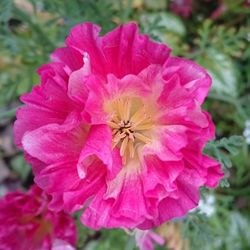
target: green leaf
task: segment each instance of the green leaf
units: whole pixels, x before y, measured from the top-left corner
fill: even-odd
[[[12,1],[10,0],[1,0],[0,3],[0,22],[6,22],[10,19],[11,15],[12,7]]]
[[[236,67],[231,59],[231,58],[224,54],[211,48],[206,51],[206,54],[203,55],[197,59],[198,62],[207,69],[212,78],[212,91],[221,95],[225,95],[225,94],[232,97],[237,97],[238,95],[238,87],[237,83],[238,81],[235,67]]]
[[[18,175],[23,182],[26,180],[31,170],[31,169],[30,165],[27,164],[24,159],[23,155],[19,155],[13,158],[12,157],[10,164],[12,168]]]
[[[228,138],[223,138],[219,140],[215,141],[212,141],[207,144],[204,150],[204,152],[215,158],[220,162],[225,173],[227,173],[229,168],[233,166],[231,159],[231,158],[239,153],[239,149],[242,145],[244,140],[242,136],[232,136]],[[226,178],[226,177],[222,180],[221,181],[220,186],[223,187],[229,187],[229,184]]]
[[[155,25],[153,32],[159,36],[165,37],[164,36],[165,32],[170,32],[176,34],[180,36],[184,36],[186,34],[186,30],[185,26],[182,21],[179,17],[170,13],[164,12],[158,12],[157,14],[155,13],[151,13],[145,14],[141,16],[141,22],[143,26],[150,26],[155,23],[154,27]]]

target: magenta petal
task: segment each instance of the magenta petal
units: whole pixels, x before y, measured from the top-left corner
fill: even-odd
[[[57,61],[62,63],[66,66],[64,67],[69,67],[70,71],[74,71],[79,69],[82,66],[83,62],[83,57],[78,51],[74,49],[69,47],[64,47],[66,48],[59,48],[54,51],[51,55],[51,57],[53,61]]]
[[[66,40],[66,44],[70,47],[71,47],[79,51],[83,54],[86,52],[89,54],[91,65],[91,69],[92,67],[93,71],[103,76],[105,76],[105,70],[106,60],[103,54],[102,49],[102,39],[99,37],[100,27],[91,23],[87,23],[77,25],[71,29],[71,30],[70,34]]]
[[[68,72],[66,72],[65,66],[63,63],[57,62],[51,62],[49,63],[44,65],[40,67],[37,71],[41,79],[41,85],[42,87],[47,84],[45,83],[49,80],[53,81],[53,82],[55,86],[53,87],[59,87],[63,89],[66,93],[67,88]]]
[[[145,68],[152,64],[158,64],[163,65],[169,57],[170,49],[163,44],[157,43],[149,40],[149,36],[139,34],[137,25],[134,23],[128,23],[120,26],[108,33],[103,37],[103,49],[108,65],[108,72],[113,74],[120,78],[128,74],[137,74]]]
[[[14,132],[16,145],[20,147],[22,138],[25,132],[31,131],[39,127],[52,123],[56,123],[60,124],[64,121],[65,117],[65,113],[56,113],[48,109],[42,109],[38,107],[28,106],[26,106],[19,109],[18,110],[16,116],[17,116],[17,120],[15,121],[14,128]]]
[[[182,106],[191,106],[191,108],[194,104],[194,100],[188,91],[180,85],[180,79],[177,74],[174,74],[165,84],[161,93],[161,94],[158,99],[158,103],[165,108],[170,109],[175,109]]]
[[[135,231],[135,235],[136,243],[140,250],[154,250],[154,245],[156,244],[163,245],[164,243],[164,239],[159,235],[152,231],[148,230],[142,230],[136,229]]]
[[[86,142],[81,152],[77,167],[80,178],[84,178],[86,173],[86,168],[89,164],[89,160],[90,162],[94,156],[98,158],[106,165],[109,170],[112,170],[113,161],[112,154],[112,146],[111,148],[112,136],[111,129],[106,125],[95,125],[97,126],[92,126],[88,133],[88,137],[86,138]]]
[[[0,228],[0,249],[20,250],[51,249],[54,242],[59,239],[65,243],[74,246],[77,240],[77,233],[73,218],[72,218],[67,214],[61,211],[55,212],[48,209],[48,203],[51,198],[43,192],[37,186],[33,185],[26,193],[18,191],[19,192],[12,192],[8,194],[0,200],[0,219],[1,223]]]
[[[211,85],[211,78],[205,70],[200,66],[194,62],[190,60],[182,58],[174,57],[173,57],[169,59],[165,65],[164,78],[165,79],[167,80],[172,77],[173,73],[178,75],[180,80],[180,84],[187,90],[188,90],[191,95],[195,95],[195,98],[201,105],[207,95]]]
[[[64,193],[64,199],[65,209],[68,211],[73,212],[83,208],[83,206],[88,200],[99,192],[105,185],[105,180],[106,168],[104,164],[97,159],[94,159],[90,165],[88,167],[87,172],[84,179],[80,179],[78,175],[78,177],[80,181],[80,185],[77,188],[69,190],[68,191]]]
[[[32,92],[28,94],[26,94],[21,97],[21,101],[31,106],[36,106],[37,108],[49,110],[55,112],[55,116],[63,114],[66,115],[70,112],[76,109],[76,106],[73,101],[69,98],[67,94],[67,90],[57,84],[54,79],[48,78],[45,83],[41,86],[37,86],[33,87]],[[63,109],[61,108],[64,107]]]
[[[218,184],[221,179],[224,175],[223,171],[221,170],[219,162],[209,157],[205,156],[203,158],[204,167],[207,168],[207,174],[206,176],[207,180],[205,184],[205,185],[211,188],[215,188]]]
[[[68,161],[66,162],[62,162],[54,164],[47,166],[35,177],[35,181],[42,189],[47,190],[45,191],[49,193],[58,192],[63,192],[72,189],[77,188],[80,182],[80,179],[77,172],[76,165],[76,161]]]
[[[159,207],[159,221],[156,225],[176,217],[180,217],[184,215],[190,210],[198,205],[199,197],[199,191],[196,186],[192,184],[192,180],[181,177],[179,177],[179,179],[177,183],[178,187],[179,194],[179,198],[176,199],[172,198],[166,198],[160,202]]]
[[[170,161],[168,162],[164,162],[155,156],[146,156],[145,159],[146,170],[144,174],[143,175],[143,180],[144,192],[147,197],[153,197],[162,198],[167,196],[172,192],[178,189],[175,183],[176,178],[182,173],[184,166],[184,165],[181,161],[179,162]],[[160,190],[159,186],[161,186]]]
[[[96,196],[84,213],[82,219],[83,223],[89,227],[97,229],[103,227],[111,228],[114,227],[118,227],[133,228],[137,226],[137,224],[145,220],[145,218],[151,218],[147,210],[146,201],[143,196],[143,189],[140,177],[138,173],[133,174],[128,172],[126,174],[126,170],[122,170],[117,177],[108,183],[108,190],[102,199],[103,194]],[[132,187],[137,187],[136,189]]]
[[[86,133],[83,127],[78,124],[73,124],[67,123],[62,125],[54,124],[49,124],[27,133],[24,136],[22,142],[24,148],[31,156],[49,164],[53,163],[57,161],[67,161],[72,158],[74,159],[79,156],[81,149],[82,145],[84,144]]]

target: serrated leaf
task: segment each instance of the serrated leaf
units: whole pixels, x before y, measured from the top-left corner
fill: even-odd
[[[224,178],[220,181],[220,185],[219,183],[220,187],[225,188],[229,188],[230,186],[230,184],[226,178]]]
[[[221,153],[222,157],[221,155],[221,160],[220,160],[222,164],[223,164],[225,168],[231,168],[232,167],[232,163],[228,156],[225,155]]]

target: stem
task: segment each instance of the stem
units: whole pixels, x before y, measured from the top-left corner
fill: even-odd
[[[227,194],[231,194],[235,196],[248,195],[250,195],[250,187],[248,186],[243,188],[237,189],[236,188],[228,190],[226,189],[223,190],[223,193]]]

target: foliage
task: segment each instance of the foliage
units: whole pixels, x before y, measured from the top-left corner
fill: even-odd
[[[49,60],[49,54],[57,47],[63,46],[63,42],[71,27],[77,23],[87,21],[94,22],[102,26],[104,32],[114,28],[117,24],[133,20],[138,22],[143,32],[148,34],[155,40],[169,44],[174,55],[183,56],[193,59],[208,69],[213,79],[213,87],[204,106],[211,113],[216,125],[217,138],[205,147],[204,152],[217,159],[221,162],[225,173],[225,177],[220,186],[214,194],[216,199],[216,213],[209,218],[198,210],[193,212],[183,219],[183,232],[192,250],[201,249],[213,250],[250,249],[250,211],[250,175],[249,166],[250,158],[249,147],[242,136],[246,120],[250,120],[250,45],[250,9],[244,0],[206,1],[193,1],[192,12],[188,20],[173,13],[168,0],[95,0],[23,0],[23,5],[17,0],[0,0],[0,134],[4,127],[10,126],[14,119],[16,108],[21,105],[18,99],[21,94],[30,90],[39,80],[35,72],[38,67]],[[78,243],[78,248],[87,250],[124,249],[129,250],[136,249],[134,238],[120,230],[102,230],[98,232],[84,228],[79,222],[79,215],[76,215],[80,237]],[[19,151],[9,158],[0,149],[0,156],[25,187],[29,185],[30,168],[23,160],[23,154]],[[226,10],[217,18],[213,18],[213,14],[222,4],[226,5]],[[206,189],[201,192],[205,196],[212,191]]]

